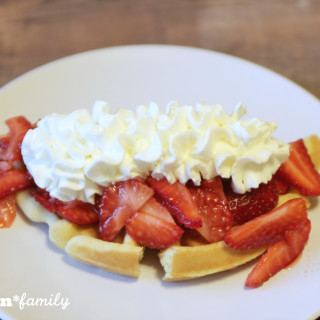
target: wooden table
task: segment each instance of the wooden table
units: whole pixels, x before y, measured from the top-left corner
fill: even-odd
[[[266,1],[250,0],[80,0],[0,0],[0,86],[29,70],[52,60],[68,55],[96,48],[130,44],[152,43],[185,45],[206,48],[227,53],[253,61],[276,71],[301,85],[320,98],[320,0],[270,0]]]

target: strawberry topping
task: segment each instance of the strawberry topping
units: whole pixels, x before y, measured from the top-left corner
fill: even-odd
[[[295,229],[285,232],[284,239],[269,246],[267,251],[260,259],[257,265],[253,269],[247,278],[246,283],[246,287],[259,287],[272,276],[295,261],[302,251],[309,237],[311,226],[310,220],[307,219],[297,225]]]
[[[21,144],[25,134],[32,127],[31,123],[22,116],[11,118],[6,121],[10,131],[8,135],[0,137],[0,214],[0,228],[5,227],[9,227],[12,223],[16,215],[16,207],[15,200],[13,195],[18,191],[28,188],[34,185],[33,179],[27,171],[22,161],[21,148]]]
[[[170,213],[165,206],[160,203],[153,197],[152,197],[143,205],[139,211],[145,213],[147,213],[161,219],[165,220],[170,223],[175,224],[176,224],[175,221]]]
[[[257,248],[263,245],[273,243],[282,239],[286,231],[294,229],[298,224],[307,219],[306,204],[304,200],[300,198],[296,198],[288,201],[270,212],[258,217],[239,226],[235,226],[232,230],[227,233],[225,237],[225,242],[233,248],[243,250]]]
[[[283,178],[281,176],[277,171],[273,176],[272,178],[272,182],[275,184],[279,195],[281,195],[286,194],[289,190],[290,185],[288,181],[287,181]]]
[[[29,173],[25,170],[16,170],[12,169],[12,170],[4,172],[0,175],[0,200],[8,195],[16,193],[16,192],[30,187],[34,185],[33,179],[32,178]]]
[[[22,116],[9,118],[6,122],[9,128],[10,132],[9,134],[0,138],[0,149],[1,147],[0,156],[0,199],[32,186],[34,185],[33,179],[25,169],[23,162],[22,164],[21,148],[21,144],[25,134],[32,126],[28,120]]]
[[[212,179],[208,179],[208,180],[203,179],[201,182],[201,187],[208,189],[212,191],[219,196],[222,200],[227,201],[226,196],[224,191],[223,182],[220,176],[217,176]]]
[[[124,226],[126,222],[130,217],[133,214],[139,210],[153,195],[154,191],[143,182],[135,179],[132,179],[120,182],[106,188],[105,187],[101,201],[99,216],[100,222],[100,227],[99,225],[101,239],[108,241],[111,241],[119,232]]]
[[[282,164],[278,171],[280,175],[297,189],[302,195],[311,196],[320,196],[320,174],[316,170],[312,161],[309,155],[306,147],[303,140],[299,139],[297,141],[290,143],[290,155],[288,159]]]
[[[0,161],[0,174],[4,172],[9,171],[12,169],[12,164],[10,162],[6,161]]]
[[[98,222],[99,219],[97,210],[94,205],[79,200],[75,200],[67,202],[62,201],[58,199],[51,197],[47,191],[43,191],[41,192],[35,192],[31,194],[41,205],[49,211],[57,214],[69,221],[76,224],[89,224],[93,223]]]
[[[262,184],[257,188],[243,194],[238,194],[232,191],[230,180],[225,181],[225,191],[228,203],[229,209],[233,216],[235,224],[242,224],[256,217],[266,213],[270,211],[275,208],[278,202],[278,190],[276,186],[272,180],[267,184]]]
[[[46,209],[51,212],[56,213],[57,209],[57,204],[59,201],[58,199],[51,197],[47,191],[43,190],[38,188],[38,192],[32,192],[31,194],[37,202],[38,202]]]
[[[0,228],[6,228],[10,227],[14,220],[16,215],[16,204],[15,199],[13,195],[10,195],[0,200]]]
[[[8,147],[10,142],[10,138],[12,138],[8,135],[4,135],[6,136],[1,136],[0,139],[0,147],[1,149],[5,149],[5,151]]]
[[[222,188],[222,183],[221,186],[221,190],[219,187],[216,192],[212,190],[201,188],[191,188],[190,191],[196,204],[202,220],[202,227],[196,229],[209,243],[217,242],[224,239],[225,233],[232,229],[233,223],[233,217],[226,203],[220,195]]]
[[[171,245],[182,237],[183,231],[179,226],[177,226],[167,209],[153,198],[151,198],[140,210],[130,217],[126,223],[126,230],[131,237],[137,242],[147,247],[160,249]]]
[[[1,138],[2,142],[0,145],[2,147],[4,147],[0,155],[0,159],[12,162],[18,160],[22,160],[21,151],[21,144],[23,139],[25,135],[28,130],[33,128],[31,124],[25,117],[21,116],[17,116],[6,120],[6,124],[8,125],[10,132],[8,136]]]
[[[151,187],[155,191],[156,197],[161,203],[165,205],[171,214],[177,219],[179,223],[187,227],[192,228],[198,228],[202,226],[202,221],[196,205],[188,188],[184,185],[178,182],[171,184],[165,177],[159,180],[149,177],[147,180],[147,182]]]
[[[98,222],[99,218],[98,216],[98,212],[95,207],[95,206],[89,203],[83,202],[79,200],[75,200],[67,202],[59,202],[57,206],[57,213],[62,217],[71,222],[78,224],[89,224],[93,223]]]

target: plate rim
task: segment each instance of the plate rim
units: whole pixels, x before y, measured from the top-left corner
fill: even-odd
[[[3,85],[0,89],[0,94],[14,85],[18,82],[33,74],[60,63],[66,61],[76,58],[80,58],[104,51],[118,50],[143,49],[171,49],[193,51],[219,55],[228,59],[236,60],[236,61],[261,69],[263,71],[281,78],[301,90],[306,94],[313,98],[316,102],[320,103],[320,97],[318,97],[314,94],[309,91],[301,85],[297,83],[288,77],[276,71],[256,62],[228,53],[223,52],[201,47],[181,45],[167,44],[146,44],[140,43],[142,44],[135,44],[104,47],[79,52],[61,57],[45,63],[35,67],[19,75],[13,79]]]

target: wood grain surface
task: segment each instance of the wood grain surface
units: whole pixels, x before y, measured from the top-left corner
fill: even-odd
[[[320,0],[269,0],[265,1],[253,0],[0,0],[0,86],[29,70],[52,60],[68,55],[92,49],[119,45],[151,43],[185,45],[211,49],[227,53],[253,61],[276,71],[301,85],[319,98],[320,94]]]

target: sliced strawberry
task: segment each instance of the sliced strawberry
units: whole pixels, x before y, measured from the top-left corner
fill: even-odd
[[[25,189],[34,185],[33,179],[32,178],[29,173],[25,170],[12,170],[4,172],[0,175],[0,200],[8,195],[16,193],[17,191]]]
[[[196,205],[193,200],[189,190],[186,186],[178,182],[172,184],[165,178],[158,180],[150,177],[146,180],[150,187],[155,191],[156,197],[161,203],[165,205],[171,214],[183,225],[190,228],[197,228],[201,227],[202,223],[201,218],[198,212]]]
[[[137,218],[135,213],[134,217],[130,218],[130,223],[126,224],[127,232],[138,242],[150,248],[159,248],[168,247],[176,241],[179,240],[184,231],[178,226],[170,213],[165,206],[160,203],[152,196],[139,210]],[[150,225],[145,227],[147,231],[143,231],[143,225],[147,224]],[[154,217],[154,220],[150,217]],[[153,228],[155,230],[149,230]]]
[[[311,229],[311,220],[307,219],[298,225],[297,225],[295,229],[286,231],[284,238],[287,243],[298,251],[298,254],[303,250],[305,245],[309,238],[309,236]]]
[[[4,135],[6,136],[1,136],[0,139],[0,148],[3,149],[7,149],[10,142],[10,135]]]
[[[214,186],[217,188],[217,192],[214,192],[212,188],[211,190],[202,188],[191,188],[190,191],[196,204],[202,220],[202,226],[196,230],[210,243],[217,242],[223,239],[226,233],[232,228],[233,224],[233,217],[229,210],[228,206],[221,196],[222,183],[221,186]]]
[[[275,184],[278,191],[278,194],[281,195],[286,194],[289,190],[290,184],[283,178],[282,178],[280,174],[276,172],[273,176],[271,180]]]
[[[269,212],[234,228],[226,234],[225,241],[228,245],[236,249],[240,249],[242,250],[256,248],[266,244],[270,244],[282,239],[286,231],[294,229],[298,224],[307,219],[307,210],[305,201],[299,197],[288,201],[282,205]]]
[[[158,218],[160,218],[169,222],[175,224],[175,221],[170,213],[165,206],[160,203],[153,197],[152,197],[141,207],[139,211],[145,213],[147,213],[154,216]]]
[[[285,240],[280,241],[273,244],[269,247],[267,252],[261,257],[257,265],[253,269],[247,278],[246,282],[246,286],[252,288],[261,286],[264,282],[284,268],[291,264],[300,254],[303,250],[305,245],[308,240],[311,227],[310,220],[307,219],[298,225],[297,225],[295,229],[288,231],[285,235]]]
[[[108,241],[112,240],[124,226],[128,218],[142,207],[153,195],[153,190],[141,181],[134,179],[119,182],[105,189],[101,201],[100,210],[99,214],[100,226],[99,225],[101,239]]]
[[[11,226],[16,216],[16,204],[15,199],[13,195],[10,195],[0,200],[0,228],[7,228]]]
[[[141,210],[130,217],[126,223],[126,230],[131,237],[137,242],[147,247],[161,249],[169,246],[181,238],[183,231],[180,227],[176,225],[170,214],[165,207],[152,198],[140,209]]]
[[[12,162],[16,160],[22,160],[21,151],[21,144],[23,139],[25,135],[28,130],[34,128],[31,124],[26,118],[22,116],[14,117],[5,121],[8,126],[10,131],[9,137],[10,137],[8,146],[1,152],[0,159],[10,161]],[[6,143],[9,138],[4,138]]]
[[[41,205],[49,211],[55,213],[59,215],[63,218],[73,223],[78,224],[89,224],[94,223],[99,221],[98,212],[94,205],[77,200],[66,202],[60,200],[52,197],[45,190],[40,192],[35,192],[31,194]]]
[[[51,212],[56,213],[57,213],[57,204],[59,200],[50,196],[49,193],[44,190],[40,190],[37,192],[32,192],[31,194],[37,202],[38,202],[46,209]]]
[[[57,212],[60,216],[69,221],[76,224],[91,224],[99,221],[98,213],[94,205],[78,200],[75,200],[67,202],[58,201],[57,208]]]
[[[278,171],[280,175],[297,189],[302,195],[311,196],[320,196],[320,174],[316,170],[312,161],[309,155],[306,147],[303,140],[299,139],[297,141],[290,143],[290,155],[288,159],[281,165]]]
[[[12,169],[12,164],[10,162],[6,161],[0,161],[0,174],[4,172],[9,171]]]
[[[201,181],[201,187],[211,190],[215,193],[219,195],[220,198],[225,201],[226,199],[226,197],[223,188],[223,184],[222,180],[220,176],[216,176],[216,177],[212,179],[206,180],[205,179]]]
[[[233,215],[235,224],[242,224],[256,217],[266,213],[270,211],[275,208],[278,202],[278,191],[276,185],[271,181],[267,184],[262,184],[257,188],[243,194],[238,194],[232,191],[231,185],[229,179],[227,184],[225,182],[225,191],[230,211]]]

